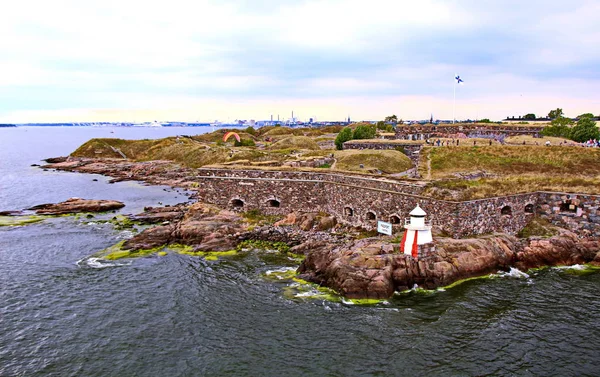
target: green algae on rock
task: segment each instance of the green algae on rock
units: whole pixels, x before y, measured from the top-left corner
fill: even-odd
[[[48,216],[30,215],[26,215],[24,216],[0,216],[0,227],[5,226],[22,226],[40,222],[48,218]]]
[[[194,247],[187,245],[174,244],[166,246],[168,249],[173,251],[179,254],[192,256],[199,257],[204,257],[205,260],[210,261],[217,261],[220,257],[233,256],[238,254],[238,250],[220,251],[194,251]]]
[[[120,241],[120,242],[95,254],[95,256],[108,260],[115,260],[125,258],[133,258],[146,256],[157,253],[163,250],[165,246],[161,246],[154,248],[149,249],[131,250],[123,249],[124,241]]]

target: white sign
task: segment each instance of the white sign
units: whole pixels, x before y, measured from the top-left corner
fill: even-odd
[[[392,236],[392,224],[387,222],[379,221],[378,220],[377,227],[377,231],[380,233]]]

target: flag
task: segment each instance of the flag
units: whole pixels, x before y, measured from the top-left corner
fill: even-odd
[[[455,79],[457,82],[459,84],[465,82],[459,77],[461,76],[457,75],[456,74]]]

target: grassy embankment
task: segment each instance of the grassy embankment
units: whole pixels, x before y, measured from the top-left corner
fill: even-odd
[[[587,193],[600,193],[600,150],[577,147],[539,146],[498,146],[466,147],[425,148],[421,157],[421,172],[425,177],[428,172],[433,181],[424,194],[443,199],[466,200],[542,190],[551,191]],[[469,180],[456,178],[456,173],[468,173],[484,171],[494,177]],[[430,166],[429,172],[424,171]]]
[[[344,150],[335,152],[336,161],[335,170],[345,171],[368,172],[380,171],[388,174],[399,173],[407,170],[411,168],[412,164],[409,158],[401,152],[393,150]]]
[[[335,133],[342,127],[328,127],[317,129],[295,129],[284,127],[263,127],[252,133],[236,130],[243,140],[253,140],[257,145],[253,147],[237,147],[233,145],[234,137],[230,138],[225,144],[221,140],[226,130],[221,130],[211,133],[188,137],[171,137],[155,140],[92,139],[81,146],[71,154],[75,157],[110,158],[122,158],[121,151],[129,160],[138,161],[167,160],[188,167],[195,168],[205,166],[224,166],[233,165],[237,167],[272,168],[280,169],[285,167],[276,166],[288,161],[297,161],[326,156],[334,153],[341,163],[335,165],[335,170],[359,172],[366,174],[376,170],[386,173],[397,173],[410,168],[410,162],[402,153],[395,151],[347,151],[337,152],[332,149],[322,149],[315,141],[335,138]],[[328,171],[331,166],[324,166],[317,171]],[[314,170],[309,167],[302,170]]]

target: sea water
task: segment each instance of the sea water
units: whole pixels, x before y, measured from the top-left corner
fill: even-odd
[[[600,274],[568,269],[545,269],[524,274],[515,271],[496,275],[501,278],[474,279],[441,292],[405,292],[377,305],[354,305],[316,295],[294,290],[294,281],[273,276],[298,267],[296,261],[253,252],[212,260],[169,252],[166,256],[124,260],[110,265],[78,262],[130,235],[115,229],[110,225],[70,216],[19,227],[0,227],[0,376],[409,376],[413,375],[444,376],[516,375],[563,376],[600,375],[600,333],[596,318],[600,310]],[[155,128],[21,127],[0,130],[0,210],[22,209],[36,204],[61,201],[71,197],[122,200],[126,205],[118,214],[138,213],[144,206],[188,201],[183,191],[128,182],[109,184],[106,177],[74,173],[45,171],[30,164],[39,164],[42,158],[68,154],[91,137],[152,138],[209,131],[201,128]]]

